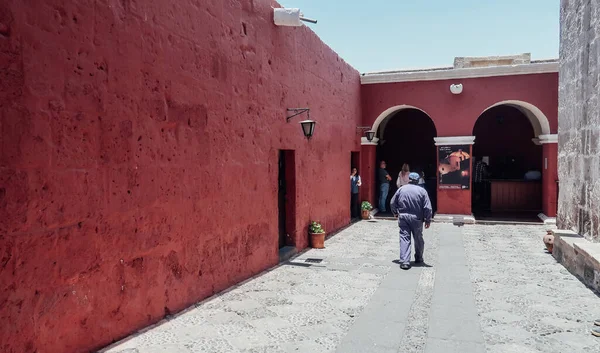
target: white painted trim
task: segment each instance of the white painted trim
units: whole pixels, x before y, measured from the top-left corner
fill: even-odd
[[[531,139],[534,144],[537,145],[541,145],[540,139],[538,138],[533,138]]]
[[[361,137],[361,145],[373,145],[377,146],[378,144],[379,139],[375,137],[371,140],[373,141],[368,141],[368,140],[365,136]]]
[[[540,144],[547,144],[554,143],[558,143],[558,134],[546,134],[542,135],[538,135]]]
[[[474,144],[475,138],[475,136],[453,136],[451,137],[434,137],[435,144],[436,146],[457,145],[470,145]]]
[[[485,109],[480,115],[484,113],[488,110],[495,107],[502,105],[506,105],[514,107],[520,110],[529,120],[534,130],[535,136],[539,138],[542,135],[546,135],[550,134],[550,128],[548,119],[542,111],[534,105],[527,102],[516,100],[504,100],[506,101],[501,101],[494,104]]]
[[[380,125],[386,118],[395,113],[401,110],[408,109],[415,109],[420,111],[427,115],[431,119],[430,115],[422,109],[414,106],[408,105],[399,105],[391,107],[382,112],[376,119],[371,129],[373,131],[381,137],[383,136],[383,130],[384,126],[382,126],[382,130],[380,133],[378,130]]]
[[[543,222],[546,225],[556,225],[556,218],[554,217],[549,217],[547,216],[543,213],[539,213],[538,216]]]
[[[457,69],[451,68],[434,69],[419,71],[406,71],[371,73],[365,73],[361,75],[361,84],[393,83],[402,82],[427,81],[440,80],[478,78],[488,77],[551,73],[557,73],[559,66],[558,61],[554,62],[549,62],[514,65],[484,67],[472,68],[461,68]]]

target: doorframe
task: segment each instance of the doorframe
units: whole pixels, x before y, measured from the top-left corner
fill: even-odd
[[[277,180],[278,184],[278,249],[289,246],[295,247],[296,243],[296,161],[296,156],[294,150],[279,149],[278,152],[278,176]],[[279,165],[281,156],[283,156],[284,162],[285,197],[284,206],[284,216],[285,220],[284,224],[285,244],[280,246],[279,238],[281,234],[280,223],[280,211],[279,197],[280,187],[279,183],[280,179],[279,172]]]

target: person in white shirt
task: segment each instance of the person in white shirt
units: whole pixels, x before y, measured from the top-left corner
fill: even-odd
[[[410,169],[409,165],[405,163],[404,165],[403,163],[402,169],[398,176],[396,183],[396,185],[398,188],[409,183],[409,179]]]
[[[425,188],[424,172],[422,170],[420,173],[420,177],[418,183],[418,185],[424,188]]]

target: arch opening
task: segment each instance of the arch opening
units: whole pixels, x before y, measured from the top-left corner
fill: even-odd
[[[386,117],[375,122],[374,126],[379,142],[377,149],[377,171],[379,171],[379,164],[383,159],[387,164],[386,169],[392,178],[389,191],[386,200],[386,209],[389,213],[389,203],[397,188],[396,181],[404,163],[410,165],[410,170],[424,174],[425,187],[429,194],[434,212],[437,207],[436,172],[436,149],[433,138],[437,136],[436,127],[429,115],[419,108],[407,106],[393,109]]]
[[[494,104],[484,110],[480,116],[480,117],[488,111],[493,108],[500,106],[507,106],[512,107],[518,110],[528,119],[530,123],[533,128],[534,132],[536,138],[541,135],[546,135],[550,134],[550,127],[548,119],[545,115],[540,109],[533,105],[529,103],[523,101],[515,100],[506,100]]]
[[[473,148],[473,170],[472,211],[477,219],[521,219],[539,222],[538,214],[542,209],[542,187],[541,178],[543,159],[543,150],[541,145],[535,143],[537,137],[550,133],[548,121],[541,111],[513,102],[501,103],[489,107],[478,117],[473,128],[474,143]]]

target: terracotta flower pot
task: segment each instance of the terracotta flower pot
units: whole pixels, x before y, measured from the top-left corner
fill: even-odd
[[[543,241],[546,247],[548,252],[552,253],[553,249],[553,244],[554,238],[553,234],[550,233],[552,232],[547,232],[549,233],[545,235],[543,239]]]
[[[370,211],[365,209],[363,210],[362,211],[362,219],[365,220],[369,219],[370,213]]]
[[[326,233],[317,233],[319,234],[310,233],[310,243],[311,247],[317,249],[321,249],[325,248],[324,244],[325,238]]]

